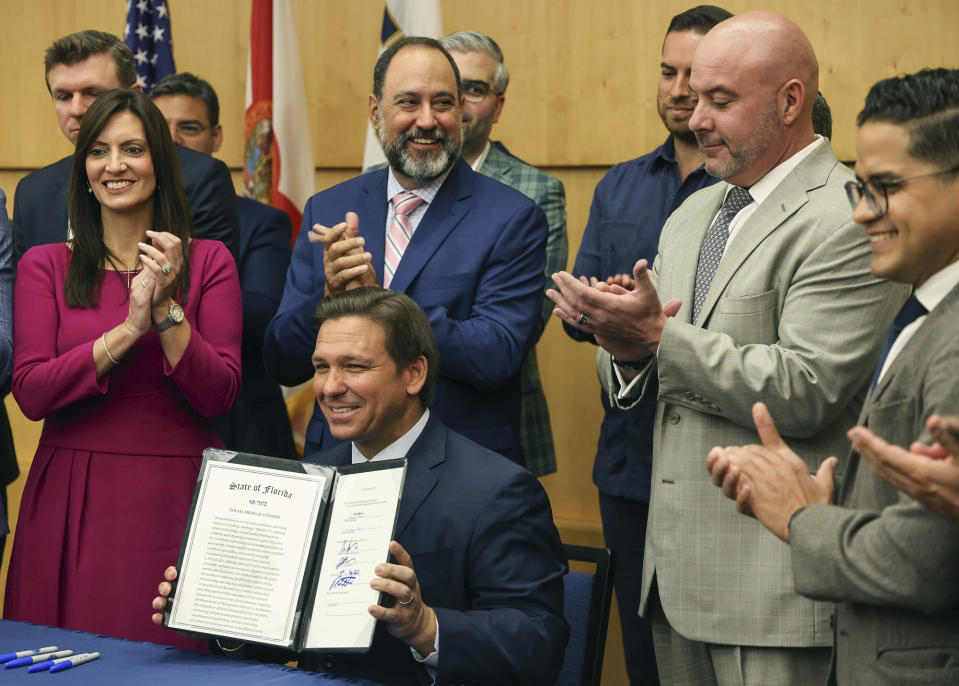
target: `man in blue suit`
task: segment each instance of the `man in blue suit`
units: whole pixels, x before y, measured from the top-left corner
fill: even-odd
[[[437,387],[437,413],[449,427],[523,465],[518,429],[520,406],[519,368],[538,332],[547,225],[543,211],[524,195],[471,170],[461,159],[461,84],[454,60],[435,40],[416,37],[399,41],[382,53],[376,65],[368,112],[390,165],[317,194],[308,201],[279,311],[267,330],[263,353],[267,368],[283,385],[296,385],[308,379],[312,370],[307,362],[317,332],[310,315],[317,299],[361,285],[380,285],[409,294],[427,313],[439,344],[444,366]],[[316,408],[307,431],[307,453],[333,444],[328,425]]]
[[[138,88],[134,58],[122,40],[111,34],[92,30],[85,30],[59,38],[45,52],[46,83],[52,98],[61,130],[72,144],[76,143],[82,118],[90,104],[102,93],[115,88]],[[68,238],[67,196],[69,178],[73,160],[72,155],[33,172],[20,181],[15,191],[13,224],[14,258],[17,262],[24,252],[35,245],[62,242]],[[237,255],[239,222],[231,178],[225,164],[210,157],[178,146],[176,150],[193,221],[195,236],[223,241],[233,254]]]
[[[391,552],[396,562],[380,565],[370,585],[395,599],[391,607],[372,605],[368,611],[378,620],[371,648],[368,654],[293,654],[221,642],[221,649],[248,657],[284,661],[298,658],[300,666],[390,684],[434,683],[439,684],[553,684],[562,663],[569,630],[563,618],[564,555],[544,490],[529,472],[447,429],[429,409],[437,376],[438,346],[424,311],[403,294],[376,288],[362,288],[322,300],[315,311],[319,331],[313,356],[315,396],[335,438],[346,442],[319,456],[317,462],[333,466],[406,457],[408,464]],[[169,568],[152,607],[162,612],[177,570]]]
[[[266,372],[262,359],[262,342],[268,324],[276,312],[282,295],[285,276],[290,263],[291,223],[285,212],[239,195],[236,199],[240,214],[239,249],[237,259],[243,302],[242,387],[234,406],[226,413],[213,420],[214,426],[228,448],[252,453],[292,458],[296,457],[290,421],[280,387]],[[210,156],[220,148],[224,136],[219,119],[219,102],[215,91],[207,81],[185,72],[168,76],[155,83],[150,92],[150,97],[164,115],[175,144]]]

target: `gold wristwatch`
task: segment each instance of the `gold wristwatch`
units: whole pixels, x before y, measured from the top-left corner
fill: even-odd
[[[154,327],[158,332],[162,332],[175,325],[182,323],[185,318],[184,310],[180,304],[174,302],[170,305],[168,315],[163,321],[153,323]]]

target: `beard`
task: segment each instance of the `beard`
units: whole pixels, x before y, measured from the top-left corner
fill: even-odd
[[[751,165],[762,155],[781,129],[781,125],[774,101],[769,106],[759,129],[752,135],[747,143],[738,148],[734,148],[723,139],[729,153],[729,160],[724,166],[710,166],[710,159],[706,160],[705,170],[711,175],[721,179],[725,179],[745,169]],[[697,141],[701,143],[697,135]]]
[[[391,142],[386,141],[383,119],[379,117],[377,124],[377,137],[390,167],[400,174],[418,183],[425,183],[442,175],[450,168],[460,155],[461,142],[452,138],[445,132],[437,129],[427,130],[418,128],[398,133]],[[409,151],[408,144],[413,139],[436,141],[441,142],[441,149],[417,154]]]
[[[657,101],[657,107],[658,113],[664,125],[670,133],[676,138],[687,143],[696,143],[696,139],[695,134],[689,129],[689,117],[681,121],[677,121],[671,118],[668,113],[668,108],[677,106],[694,108],[696,104],[696,100],[692,100],[685,98],[677,100]]]

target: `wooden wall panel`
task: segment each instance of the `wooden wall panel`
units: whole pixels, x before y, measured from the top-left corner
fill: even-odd
[[[633,151],[640,153],[659,143],[663,132],[652,106],[662,36],[670,16],[692,4],[688,0],[653,3],[612,0],[584,3],[573,0],[489,0],[483,3],[443,2],[445,29],[475,28],[492,34],[503,46],[513,76],[506,113],[496,135],[513,143],[518,154],[540,166],[609,166]],[[955,26],[959,25],[959,3],[949,0],[815,0],[802,4],[784,0],[731,0],[725,4],[732,12],[761,7],[783,10],[804,27],[819,55],[822,68],[821,87],[835,109],[837,151],[842,159],[853,158],[853,118],[869,85],[879,78],[925,66],[959,66],[953,43]],[[366,103],[376,51],[382,5],[375,1],[345,3],[334,0],[293,0],[293,12],[298,26],[316,164],[321,167],[359,166],[364,135]],[[123,0],[0,0],[0,25],[13,28],[10,39],[0,43],[5,99],[0,116],[1,130],[18,133],[0,138],[0,167],[33,167],[66,154],[70,148],[57,131],[42,77],[42,51],[56,37],[87,26],[119,33],[123,24]],[[202,2],[170,1],[178,68],[201,74],[213,83],[221,97],[226,138],[223,156],[233,167],[240,163],[250,0],[206,0]]]
[[[506,142],[517,155],[555,174],[566,184],[571,265],[581,238],[594,186],[611,164],[648,152],[665,137],[654,107],[661,41],[670,17],[696,3],[689,0],[665,0],[656,3],[631,0],[488,0],[479,4],[443,0],[445,30],[474,29],[493,35],[504,49],[511,74],[506,110],[493,136]],[[821,87],[834,111],[834,147],[841,160],[854,159],[854,117],[870,84],[878,79],[927,66],[959,66],[953,35],[959,23],[959,2],[948,0],[729,0],[722,4],[735,13],[761,7],[785,12],[805,29],[821,61]],[[309,110],[318,191],[355,175],[361,162],[367,105],[383,7],[381,1],[293,0]],[[69,154],[72,149],[60,133],[43,80],[42,52],[55,38],[86,27],[121,33],[124,21],[124,0],[0,0],[0,25],[7,29],[0,51],[3,104],[0,115],[0,188],[6,189],[11,209],[15,185],[26,172]],[[553,421],[560,471],[544,479],[564,541],[601,545],[596,491],[591,484],[591,467],[601,415],[592,346],[572,342],[553,320],[536,348]],[[170,0],[177,67],[208,79],[218,91],[225,136],[221,157],[232,167],[236,182],[242,160],[242,139],[250,0]],[[8,396],[18,455],[25,473],[36,446],[40,425],[24,419]],[[612,623],[607,683],[623,683],[618,628]],[[11,489],[14,513],[24,478]]]

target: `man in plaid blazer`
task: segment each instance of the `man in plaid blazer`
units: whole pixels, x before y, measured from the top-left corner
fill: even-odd
[[[493,39],[475,31],[460,31],[441,38],[440,42],[453,56],[461,75],[464,96],[462,157],[473,169],[518,191],[538,204],[546,215],[548,225],[544,290],[549,287],[551,274],[565,269],[568,252],[564,187],[558,179],[531,166],[508,153],[502,145],[489,141],[492,125],[498,121],[504,105],[509,76],[504,64],[502,51]],[[556,471],[556,460],[547,402],[543,391],[534,346],[529,352],[520,369],[521,399],[520,439],[527,466],[534,475],[541,476]],[[544,295],[541,319],[536,338],[542,334],[553,308],[552,304]]]

